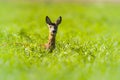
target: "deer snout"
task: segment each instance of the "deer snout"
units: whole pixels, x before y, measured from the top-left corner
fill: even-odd
[[[56,30],[51,31],[54,33],[56,33]]]

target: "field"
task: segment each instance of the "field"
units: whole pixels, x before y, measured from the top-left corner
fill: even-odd
[[[35,4],[29,3],[0,3],[0,80],[119,80],[120,78],[120,30],[120,8],[119,4],[106,4],[100,5],[92,4],[88,4],[56,3],[33,3]],[[47,42],[48,36],[48,28],[45,21],[45,16],[49,16],[54,22],[61,15],[63,19],[59,27],[56,39],[56,46],[55,50],[51,53],[40,47],[39,45]]]

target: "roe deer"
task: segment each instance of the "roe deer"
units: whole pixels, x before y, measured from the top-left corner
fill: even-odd
[[[61,16],[57,19],[55,23],[51,22],[50,18],[47,16],[46,17],[46,22],[48,26],[49,30],[49,34],[48,41],[45,45],[44,43],[44,48],[46,48],[48,50],[52,51],[55,47],[55,40],[57,32],[58,26],[61,22],[62,21],[62,17]]]

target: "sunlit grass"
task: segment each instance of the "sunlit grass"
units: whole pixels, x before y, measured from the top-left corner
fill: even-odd
[[[69,4],[14,4],[10,4],[8,3],[5,5],[1,3],[0,8],[0,65],[0,80],[97,80],[118,80],[120,72],[120,37],[119,39],[120,34],[119,30],[120,22],[119,24],[120,18],[119,16],[120,12],[119,10],[120,6],[116,5],[91,5]],[[48,36],[48,30],[47,26],[45,22],[45,17],[48,16],[54,21],[60,16],[62,16],[63,20],[59,27],[56,39],[57,39],[56,44],[56,49],[51,53],[48,52],[40,47],[39,45],[47,42]]]

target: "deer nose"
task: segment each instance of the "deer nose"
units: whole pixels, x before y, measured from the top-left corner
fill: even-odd
[[[56,31],[54,30],[51,32],[56,33]]]

